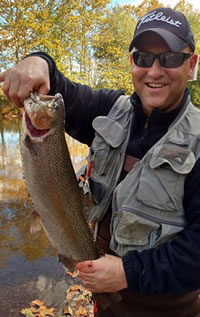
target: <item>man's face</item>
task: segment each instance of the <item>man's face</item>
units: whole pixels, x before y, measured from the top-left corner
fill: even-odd
[[[132,66],[132,72],[133,84],[135,89],[141,100],[144,110],[147,115],[151,114],[152,110],[156,108],[164,111],[168,111],[174,108],[179,105],[183,97],[185,88],[186,88],[188,79],[190,79],[192,75],[193,69],[195,65],[195,57],[190,57],[189,59],[185,60],[183,64],[176,68],[166,68],[160,65],[159,61],[160,60],[156,59],[151,67],[146,68],[140,67],[134,64],[133,60],[131,58]],[[157,35],[152,33],[143,36],[137,44],[137,50],[140,51],[149,52],[155,54],[165,53],[170,51],[168,47],[162,39]],[[189,46],[181,52],[190,52]]]

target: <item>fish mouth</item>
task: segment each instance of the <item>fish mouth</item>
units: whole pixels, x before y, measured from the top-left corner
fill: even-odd
[[[49,129],[45,129],[39,128],[41,129],[36,128],[32,123],[31,119],[27,112],[25,112],[25,117],[26,127],[31,136],[37,138],[41,137],[48,133],[50,131],[50,127]]]

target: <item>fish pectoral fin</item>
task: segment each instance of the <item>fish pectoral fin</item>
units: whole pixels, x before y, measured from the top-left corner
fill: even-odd
[[[42,227],[40,218],[39,214],[35,211],[33,211],[30,218],[30,233],[33,234],[37,233],[37,232],[41,231]]]
[[[60,254],[58,254],[58,258],[61,263],[66,267],[69,272],[73,273],[76,269],[74,261],[71,259],[67,258],[64,256]]]

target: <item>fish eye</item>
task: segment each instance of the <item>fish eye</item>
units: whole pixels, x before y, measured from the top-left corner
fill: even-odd
[[[56,101],[53,101],[52,108],[53,112],[56,112],[58,109],[58,105]]]

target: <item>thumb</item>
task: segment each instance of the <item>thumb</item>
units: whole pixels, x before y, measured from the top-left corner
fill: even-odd
[[[0,82],[4,82],[5,78],[5,75],[6,71],[2,71],[4,72],[0,72]]]
[[[43,95],[45,95],[49,92],[50,88],[50,84],[48,80],[46,81],[39,87],[38,88],[38,92]]]
[[[77,263],[76,266],[76,267],[80,272],[89,273],[95,272],[94,265],[93,266],[93,261],[89,260],[91,261],[86,261]]]

